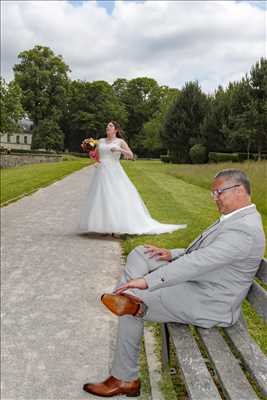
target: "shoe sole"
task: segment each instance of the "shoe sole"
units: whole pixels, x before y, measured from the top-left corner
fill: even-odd
[[[105,296],[109,294],[103,294],[101,297],[101,301],[111,312],[117,316],[130,315],[136,315],[138,313],[140,306],[140,304],[136,303],[137,307],[136,311],[133,314],[132,312],[126,313],[123,309],[124,308],[122,305],[122,311],[118,311],[117,306],[116,304],[112,305],[107,304],[103,301]],[[125,301],[127,301],[127,297],[125,295]],[[115,310],[114,308],[115,306]]]
[[[93,395],[99,397],[103,397],[107,398],[110,397],[119,396],[123,395],[127,397],[139,397],[140,395],[140,391],[132,393],[122,393],[124,392],[117,393],[110,395],[103,395],[92,392],[90,392],[85,389],[83,389],[85,392]]]

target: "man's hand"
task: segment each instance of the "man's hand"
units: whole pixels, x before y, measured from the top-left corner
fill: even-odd
[[[166,261],[170,261],[172,260],[172,256],[170,251],[166,249],[162,248],[159,248],[155,246],[149,245],[145,245],[146,250],[145,253],[149,255],[150,258],[154,257],[155,259],[159,261],[161,260]]]
[[[148,288],[148,286],[144,278],[138,278],[129,281],[120,287],[116,289],[115,294],[120,294],[127,290],[128,289],[135,288],[143,290],[147,288]]]

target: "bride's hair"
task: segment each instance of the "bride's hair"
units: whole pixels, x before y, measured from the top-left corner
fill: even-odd
[[[124,134],[122,129],[120,125],[117,121],[111,120],[110,122],[113,124],[116,130],[116,136],[119,138],[124,139]]]

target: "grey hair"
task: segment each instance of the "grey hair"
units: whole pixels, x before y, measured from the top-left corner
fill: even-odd
[[[236,183],[242,185],[245,189],[248,195],[251,195],[251,186],[250,181],[246,174],[242,171],[237,169],[224,169],[216,174],[213,179],[223,178],[227,180],[232,180]]]

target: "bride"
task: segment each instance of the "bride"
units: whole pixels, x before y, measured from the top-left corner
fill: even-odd
[[[115,121],[110,121],[106,128],[106,138],[99,139],[97,149],[99,162],[94,169],[84,207],[82,208],[80,226],[82,231],[115,235],[126,234],[159,234],[173,231],[186,227],[186,225],[180,225],[162,224],[152,218],[149,213],[138,192],[126,174],[119,161],[121,154],[127,159],[133,159],[133,153],[127,144],[122,138],[120,125]]]

